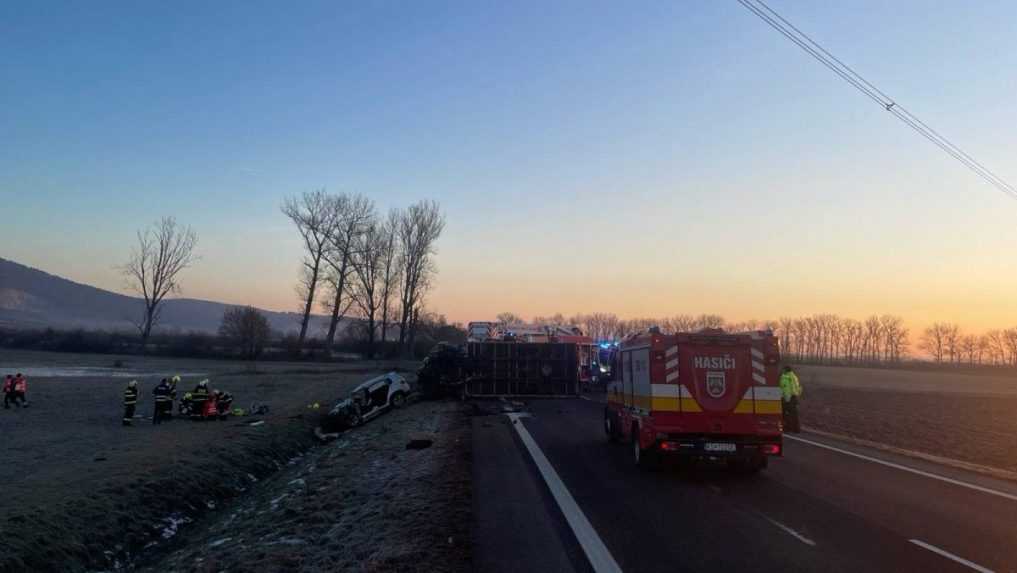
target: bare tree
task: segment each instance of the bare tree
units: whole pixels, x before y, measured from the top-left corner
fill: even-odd
[[[920,348],[932,356],[937,363],[942,363],[947,353],[946,348],[946,337],[945,332],[949,326],[945,324],[937,322],[924,330],[921,340]]]
[[[976,336],[972,335],[964,335],[961,336],[958,344],[961,360],[970,365],[974,365],[976,362],[976,357],[978,349],[978,340]]]
[[[369,226],[357,239],[355,254],[350,258],[355,275],[350,292],[362,315],[367,321],[366,328],[368,347],[368,358],[374,358],[376,331],[376,315],[382,304],[381,290],[383,286],[380,279],[383,273],[382,257],[386,241],[383,230],[377,224]]]
[[[303,240],[305,252],[303,257],[299,284],[297,292],[301,297],[303,309],[298,343],[298,347],[303,345],[307,332],[315,296],[321,279],[322,267],[332,227],[332,214],[329,197],[323,189],[304,193],[300,196],[286,199],[280,209],[295,224]]]
[[[496,315],[496,320],[500,323],[509,326],[525,323],[524,319],[518,315],[514,313],[510,312],[503,312]]]
[[[401,283],[402,275],[399,263],[399,245],[398,241],[399,223],[402,215],[399,210],[391,209],[382,227],[382,241],[383,249],[381,255],[382,277],[382,296],[381,340],[383,345],[387,339],[387,332],[390,320],[398,311],[393,308],[393,296],[398,290]]]
[[[1006,363],[1006,346],[1005,337],[1002,331],[995,329],[987,332],[985,336],[989,349],[992,364],[997,365],[1001,365]]]
[[[725,321],[722,316],[711,314],[700,314],[694,321],[694,328],[699,330],[706,329],[719,329],[724,327]]]
[[[173,217],[164,217],[149,228],[137,232],[138,243],[133,250],[128,261],[122,268],[122,272],[127,279],[130,288],[142,295],[144,306],[143,314],[136,324],[142,338],[142,348],[144,349],[153,329],[158,323],[161,312],[161,304],[168,294],[179,292],[180,288],[177,276],[197,260],[194,250],[197,243],[197,235],[190,227],[180,228]]]
[[[331,295],[324,306],[331,312],[329,327],[326,337],[327,348],[331,348],[334,342],[339,321],[351,304],[347,300],[344,307],[343,297],[347,290],[347,281],[352,270],[353,260],[357,254],[356,249],[358,245],[364,245],[361,239],[368,227],[372,225],[375,214],[374,203],[362,195],[341,193],[328,198],[330,226],[327,238],[327,246],[324,252],[324,260],[328,264],[327,283],[331,288]]]
[[[941,327],[945,350],[950,359],[951,363],[958,363],[961,356],[960,342],[961,340],[961,334],[959,326],[955,324],[942,324]]]
[[[257,309],[249,306],[245,307],[232,307],[225,310],[219,329],[219,335],[239,347],[244,358],[250,360],[255,360],[261,353],[271,334],[269,323],[266,317]]]
[[[1002,338],[1005,344],[1006,353],[1008,354],[1010,365],[1017,367],[1017,327],[1006,329],[1002,334]]]
[[[412,329],[416,323],[418,306],[422,304],[424,296],[431,283],[431,277],[436,270],[433,260],[436,242],[444,228],[445,220],[437,201],[422,201],[411,206],[402,214],[399,223],[400,266],[402,273],[399,345],[403,352],[409,351],[413,341]]]

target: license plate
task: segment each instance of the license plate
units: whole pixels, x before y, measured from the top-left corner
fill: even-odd
[[[728,443],[704,443],[704,450],[710,452],[736,452],[736,444]]]

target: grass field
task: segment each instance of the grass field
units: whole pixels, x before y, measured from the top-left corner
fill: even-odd
[[[801,411],[803,423],[809,427],[924,453],[1017,472],[1017,379],[1010,377],[916,371],[804,366],[798,369],[804,389]]]
[[[805,385],[819,384],[831,387],[873,390],[890,390],[904,392],[963,394],[990,396],[1017,396],[1017,373],[992,375],[993,374],[924,370],[886,369],[804,365],[797,367],[800,378]]]
[[[236,362],[0,351],[0,373],[9,368],[44,373],[47,368],[74,374],[61,376],[29,376],[29,409],[0,410],[0,433],[5,440],[0,482],[16,488],[0,498],[3,529],[20,533],[5,538],[0,571],[68,571],[111,568],[124,563],[146,545],[159,540],[179,520],[194,519],[221,501],[245,490],[252,480],[271,473],[313,444],[312,430],[322,411],[307,408],[316,401],[325,408],[371,374],[392,369],[388,363],[311,364],[251,364]],[[180,390],[190,390],[199,377],[211,377],[211,386],[233,392],[239,407],[258,401],[272,408],[257,427],[246,425],[253,417],[207,422],[180,420],[158,426],[151,425],[151,391],[159,378],[186,371]],[[96,368],[108,368],[119,358],[125,365],[115,371],[129,370],[140,379],[141,399],[134,427],[121,427],[122,393],[127,379]]]

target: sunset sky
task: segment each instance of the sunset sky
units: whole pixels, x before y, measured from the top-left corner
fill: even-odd
[[[829,312],[855,317],[882,312],[902,315],[914,331],[935,320],[954,321],[971,330],[1017,325],[1017,204],[906,127],[731,0],[712,2],[244,2],[4,3],[0,8],[0,215],[0,256],[82,282],[124,292],[115,266],[125,261],[137,228],[169,214],[198,231],[201,262],[183,276],[184,296],[295,311],[294,286],[301,252],[296,231],[278,209],[285,197],[317,188],[364,193],[384,209],[427,198],[441,202],[448,220],[437,258],[440,274],[427,306],[457,321],[485,320],[506,309],[523,315],[607,311],[626,317],[711,312],[736,320]],[[772,0],[771,5],[917,115],[1012,183],[1017,181],[1017,52],[1013,42],[1017,3],[1007,0],[953,4],[912,1],[813,2]]]

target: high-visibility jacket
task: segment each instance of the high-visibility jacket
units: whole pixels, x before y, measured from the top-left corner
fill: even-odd
[[[23,378],[15,378],[14,383],[14,391],[16,392],[25,393],[27,390],[27,379]]]
[[[210,396],[210,394],[207,388],[198,387],[191,392],[191,400],[195,402],[204,402],[208,400]]]
[[[782,397],[784,401],[789,401],[792,396],[800,396],[802,393],[801,385],[797,376],[794,372],[789,371],[781,374],[779,381],[779,385],[782,393]]]
[[[14,378],[6,378],[3,384],[2,391],[5,393],[14,392]]]
[[[124,392],[124,405],[132,405],[136,404],[139,392],[136,387],[127,387]]]
[[[171,389],[169,385],[165,384],[158,384],[153,390],[153,394],[155,402],[160,403],[167,403],[171,402]]]

